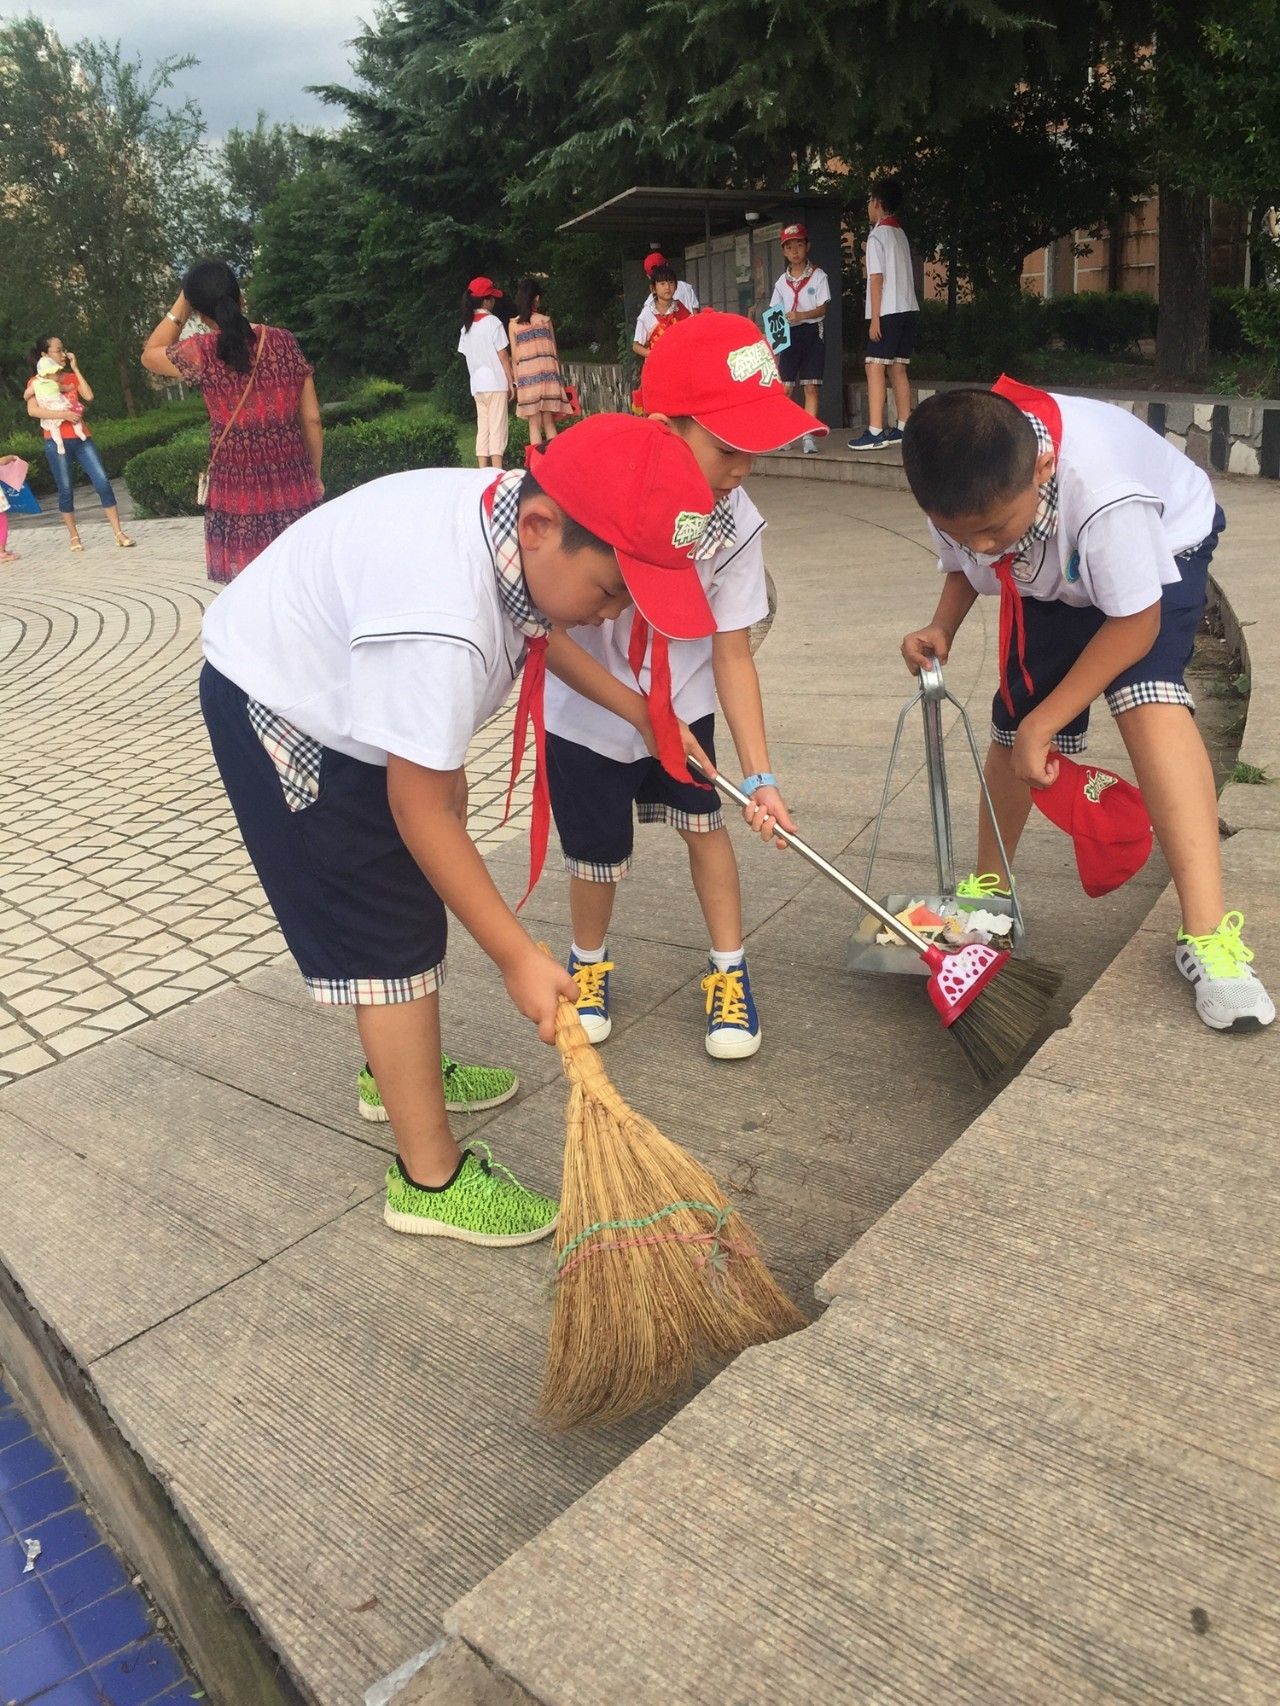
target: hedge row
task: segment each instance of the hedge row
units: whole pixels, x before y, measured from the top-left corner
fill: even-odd
[[[345,425],[361,420],[370,420],[390,411],[403,409],[407,398],[407,388],[401,383],[382,379],[370,379],[360,383],[345,397],[322,405],[321,413],[326,427]]]
[[[87,418],[90,433],[110,477],[120,476],[130,460],[151,447],[165,444],[181,431],[208,418],[203,401],[197,396],[157,406],[136,418],[93,420],[91,407]],[[0,442],[0,458],[16,455],[27,461],[30,467],[29,482],[35,492],[50,493],[56,489],[43,450],[43,442],[37,420],[30,419],[30,432],[19,432]]]
[[[325,432],[323,474],[327,496],[333,497],[383,475],[425,467],[448,467],[460,464],[456,423],[423,408],[388,413],[369,421],[357,421]],[[208,458],[207,433],[183,434],[166,444],[144,451],[129,462],[124,474],[135,502],[149,516],[197,515],[195,494],[198,477]]]

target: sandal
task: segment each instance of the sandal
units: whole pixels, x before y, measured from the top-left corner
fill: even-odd
[[[0,565],[16,562],[20,560],[20,554],[6,549],[0,553]]]
[[[135,547],[136,542],[131,538],[122,532],[115,534],[115,541],[118,547],[123,548],[131,548]]]
[[[72,552],[81,552],[85,549],[83,543],[78,534],[71,537],[69,547]]]

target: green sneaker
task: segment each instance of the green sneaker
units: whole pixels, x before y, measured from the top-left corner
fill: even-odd
[[[543,1239],[555,1229],[558,1218],[558,1202],[523,1187],[505,1167],[495,1162],[487,1145],[478,1142],[466,1150],[451,1182],[437,1190],[423,1190],[409,1183],[394,1160],[387,1171],[384,1221],[394,1231],[414,1235],[438,1235],[486,1246],[511,1246],[528,1244]]]
[[[512,1070],[458,1063],[442,1052],[441,1063],[447,1111],[459,1113],[471,1113],[488,1110],[503,1104],[514,1097],[519,1087],[518,1075]],[[375,1122],[387,1122],[388,1116],[382,1103],[375,1078],[366,1063],[359,1072],[357,1080],[358,1112],[362,1118]]]
[[[962,910],[970,911],[984,907],[991,898],[1011,899],[1011,890],[1003,885],[1003,881],[998,873],[988,872],[983,874],[972,873],[958,882],[956,889],[956,899]]]

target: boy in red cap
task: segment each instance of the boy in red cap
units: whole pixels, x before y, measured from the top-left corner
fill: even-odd
[[[711,942],[704,984],[706,1052],[719,1059],[745,1058],[760,1049],[761,1031],[745,960],[740,889],[733,849],[714,792],[687,777],[679,782],[649,757],[637,733],[639,693],[669,679],[672,704],[710,756],[714,757],[714,707],[719,696],[753,800],[745,819],[766,840],[793,824],[770,767],[759,682],[749,646],[749,628],[768,613],[762,545],[763,519],[742,488],[755,454],[791,443],[813,424],[787,397],[772,353],[757,327],[741,316],[706,311],[670,331],[652,351],[643,373],[643,405],[650,418],[665,419],[692,450],[716,500],[709,528],[696,553],[696,569],[712,610],[714,633],[667,642],[659,633],[650,641],[634,613],[551,640],[551,655],[575,641],[617,682],[618,706],[602,709],[602,696],[581,697],[569,668],[547,689],[548,763],[552,804],[569,875],[573,941],[567,966],[580,986],[579,1013],[589,1036],[599,1043],[610,1034],[610,960],[606,943],[618,881],[631,866],[634,810],[642,823],[666,823],[681,834]]]
[[[1252,954],[1242,941],[1243,916],[1224,907],[1215,781],[1183,677],[1207,595],[1208,565],[1226,522],[1205,473],[1127,411],[1091,399],[1046,393],[1004,377],[990,391],[960,390],[936,394],[914,410],[903,435],[903,463],[912,492],[928,516],[946,581],[931,623],[904,637],[902,653],[913,671],[932,658],[945,663],[959,625],[980,594],[1000,597],[1000,684],[992,706],[992,740],[984,771],[1010,860],[1030,812],[1031,791],[1052,785],[1060,754],[1083,751],[1091,703],[1103,693],[1118,724],[1182,906],[1182,927],[1175,944],[1175,966],[1193,985],[1198,1016],[1215,1031],[1271,1025],[1276,1008],[1251,968]],[[981,813],[977,871],[959,887],[965,899],[1009,891],[1012,876],[1000,859],[993,826]]]
[[[500,969],[510,999],[550,1044],[558,1000],[580,994],[572,979],[534,944],[503,901],[466,829],[465,755],[474,732],[498,710],[523,672],[516,747],[532,719],[537,747],[530,888],[540,872],[549,825],[542,732],[543,675],[551,626],[601,622],[636,604],[655,631],[683,639],[708,634],[715,625],[691,555],[706,528],[714,500],[689,450],[662,424],[604,414],[560,437],[539,457],[537,473],[429,469],[386,477],[330,502],[279,536],[222,595],[204,618],[201,700],[215,756],[251,859],[314,999],[354,1007],[361,1038],[394,1132],[398,1154],[387,1174],[386,1223],[395,1230],[500,1245],[532,1242],[553,1230],[557,1205],[491,1165],[483,1145],[459,1153],[446,1121],[437,990],[444,971],[447,906]],[[564,641],[557,654],[581,691],[598,694],[682,775],[697,744],[662,705],[656,736],[644,698],[621,699],[614,677]]]
[[[804,408],[816,423],[825,363],[823,323],[832,292],[826,272],[810,262],[807,228],[798,222],[784,225],[779,238],[787,267],[775,283],[769,306],[783,310],[791,330],[790,345],[778,355],[778,368],[787,386],[803,388]],[[802,439],[804,454],[817,454],[816,433],[813,424]]]

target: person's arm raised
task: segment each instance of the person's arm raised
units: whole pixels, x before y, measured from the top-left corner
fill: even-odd
[[[191,311],[181,290],[171,308],[153,329],[141,353],[141,363],[148,371],[165,377],[182,378],[182,374],[169,358],[168,351],[178,340]]]

